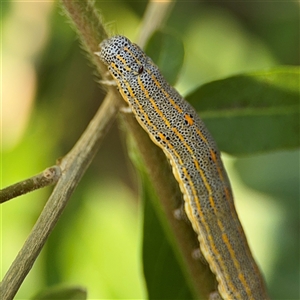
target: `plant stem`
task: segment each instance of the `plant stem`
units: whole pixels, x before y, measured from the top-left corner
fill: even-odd
[[[9,200],[19,196],[43,187],[55,184],[61,176],[61,170],[59,166],[53,166],[48,168],[41,173],[22,181],[0,190],[0,203],[3,203]]]
[[[107,96],[105,100],[85,131],[71,151],[63,158],[60,164],[62,174],[29,236],[1,282],[0,290],[1,299],[6,300],[13,299],[23,281],[32,267],[48,237],[53,230],[67,203],[72,193],[76,187],[99,148],[102,140],[109,127],[112,123],[118,111],[119,107],[117,100],[116,94],[113,90]]]

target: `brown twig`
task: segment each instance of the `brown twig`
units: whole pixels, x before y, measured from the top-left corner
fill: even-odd
[[[0,287],[1,300],[9,300],[13,298],[28,273],[33,265],[48,237],[54,228],[67,203],[71,195],[96,153],[104,136],[115,117],[119,108],[116,95],[112,90],[107,96],[104,102],[84,133],[73,148],[62,160],[60,165],[62,174],[44,208],[30,234],[2,281]]]
[[[19,196],[43,187],[55,184],[61,176],[61,170],[59,166],[53,166],[48,168],[42,172],[32,177],[22,181],[0,190],[0,203],[3,203],[9,200]]]
[[[17,292],[26,276],[32,267],[48,237],[54,228],[68,201],[71,195],[99,148],[103,137],[114,120],[121,104],[120,97],[115,89],[109,87],[109,91],[103,103],[85,131],[71,151],[61,160],[60,165],[62,174],[29,236],[1,282],[0,287],[1,300],[11,300]],[[97,49],[100,41],[107,36],[98,16],[94,9],[91,1],[81,0],[83,1],[63,1],[67,11],[73,21],[75,26],[81,34],[80,35],[82,42],[90,57],[94,57],[94,53]],[[99,73],[105,78],[107,72],[100,60],[94,58],[93,61]]]

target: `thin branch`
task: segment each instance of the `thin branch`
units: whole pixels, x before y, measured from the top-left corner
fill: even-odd
[[[61,170],[59,166],[53,166],[48,168],[42,172],[32,177],[22,181],[0,190],[0,203],[3,203],[9,200],[19,196],[43,187],[55,184],[61,176]]]
[[[71,195],[99,148],[102,140],[105,134],[115,118],[120,106],[124,103],[120,101],[120,94],[113,88],[108,88],[109,91],[103,103],[85,131],[72,150],[61,160],[60,165],[62,174],[49,199],[25,243],[0,284],[0,291],[1,299],[6,300],[11,300],[17,292],[22,283],[35,262],[48,237],[54,228],[66,205]],[[94,53],[98,48],[98,44],[107,36],[99,18],[90,1],[83,0],[81,1],[62,1],[70,18],[74,23],[74,25],[80,33],[81,41],[102,77],[106,78],[107,71],[99,59],[96,59]]]
[[[119,107],[115,92],[111,91],[108,95],[95,116],[90,123],[88,127],[74,147],[62,160],[60,165],[62,174],[50,197],[25,243],[3,279],[0,288],[1,299],[6,300],[13,299],[26,276],[30,270],[44,245],[48,237],[54,228],[66,205],[70,197],[93,158],[96,153],[105,134],[112,123],[118,111]]]
[[[71,24],[77,33],[80,38],[80,41],[87,53],[91,62],[96,66],[98,72],[101,76],[102,79],[106,79],[108,75],[107,68],[101,61],[94,53],[99,50],[99,45],[102,40],[107,38],[108,35],[104,26],[100,15],[97,11],[94,6],[94,1],[90,0],[71,1],[69,0],[61,0],[62,6],[64,12],[67,16]]]
[[[148,3],[146,10],[142,19],[142,21],[140,33],[137,41],[138,45],[142,48],[144,48],[146,42],[154,31],[162,26],[164,22],[167,18],[173,6],[175,1],[169,0],[167,0],[160,2],[152,0]]]

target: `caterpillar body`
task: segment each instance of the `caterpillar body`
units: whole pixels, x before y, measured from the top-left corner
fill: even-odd
[[[230,183],[222,162],[215,142],[192,106],[180,96],[178,92],[166,82],[158,68],[152,61],[140,48],[125,37],[118,35],[103,41],[100,45],[99,57],[108,67],[109,71],[116,82],[122,96],[131,108],[137,120],[153,141],[162,149],[169,160],[175,177],[178,182],[185,201],[184,207],[187,215],[198,237],[200,248],[218,282],[218,292],[223,299],[235,300],[243,300],[250,299],[257,300],[268,299],[263,279],[250,251],[246,238],[235,209]]]

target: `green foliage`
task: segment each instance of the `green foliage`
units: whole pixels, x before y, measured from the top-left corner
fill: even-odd
[[[299,89],[300,71],[299,67],[293,67],[284,66],[274,68],[269,70],[235,76],[224,79],[211,82],[200,87],[186,97],[189,102],[195,107],[206,124],[212,135],[216,140],[220,150],[235,155],[254,154],[258,152],[262,152],[291,149],[297,149],[300,145],[299,135],[300,99]]]
[[[170,237],[168,237],[168,230],[163,226],[155,208],[155,203],[159,202],[155,194],[152,185],[145,173],[140,172],[142,180],[142,189],[143,193],[142,197],[144,209],[143,212],[144,216],[143,233],[143,266],[149,299],[193,299],[193,292],[178,260],[174,251],[174,247],[170,241]]]
[[[151,57],[155,64],[159,65],[160,69],[162,73],[166,79],[171,85],[175,84],[178,78],[180,72],[183,65],[184,55],[184,50],[183,41],[178,37],[170,33],[163,31],[156,31],[150,38],[145,48],[145,51],[149,57]]]
[[[30,299],[35,300],[85,300],[87,299],[87,293],[85,289],[81,287],[73,286],[69,287],[54,287],[44,290],[32,298]]]
[[[264,256],[256,249],[266,241],[252,242],[251,246],[265,274],[271,294],[276,299],[299,299],[298,283],[299,217],[297,213],[299,196],[299,68],[284,66],[299,63],[298,7],[296,3],[242,3],[234,8],[226,4],[214,3],[209,5],[195,1],[176,3],[163,32],[176,32],[175,37],[158,31],[151,39],[146,50],[172,85],[179,76],[179,91],[193,89],[186,97],[198,111],[222,150],[235,155],[248,155],[247,161],[236,159],[237,171],[251,178],[251,183],[243,179],[256,193],[248,205],[253,206],[258,199],[261,204],[246,229],[259,223],[259,215],[270,224]],[[86,285],[91,298],[121,299],[126,292],[127,298],[143,298],[143,285],[135,228],[139,227],[136,202],[130,200],[136,195],[136,181],[132,179],[126,156],[116,125],[110,133],[101,151],[76,191],[69,206],[22,287],[17,297],[25,299],[43,286],[72,281]],[[65,18],[56,8],[52,13],[44,16],[40,29],[46,32],[41,50],[28,58],[24,66],[32,66],[26,78],[32,78],[32,71],[38,80],[33,83],[35,90],[26,118],[31,120],[29,125],[24,122],[23,135],[11,149],[3,149],[1,165],[4,186],[44,169],[69,150],[80,135],[95,112],[104,94],[97,86],[92,65],[86,58]],[[192,292],[165,225],[158,213],[157,201],[146,179],[142,179],[142,195],[146,200],[143,213],[143,267],[149,298],[163,296],[170,299],[191,299]],[[36,220],[50,190],[26,195],[3,206],[2,231],[3,257],[2,274],[6,272]],[[108,2],[96,1],[110,30],[134,39],[146,3],[134,4],[127,1]],[[12,31],[10,22],[2,23],[4,47],[14,41],[15,48],[2,55],[6,66],[16,56],[15,64],[20,70],[23,65],[16,53],[26,54],[31,45],[26,44],[28,31],[33,33],[30,22],[20,22],[19,15],[14,15],[16,30]],[[10,89],[26,94],[20,83],[23,79],[15,71]],[[5,10],[5,22],[13,18],[11,11],[20,2],[11,2]],[[18,113],[27,102],[19,95],[20,102],[11,109]],[[16,113],[13,117],[12,128],[20,116]],[[269,153],[275,150],[281,151],[278,157]],[[233,184],[238,189],[241,184],[233,179]],[[248,211],[242,203],[239,211]],[[258,231],[265,231],[264,222]],[[232,168],[233,177],[239,174]],[[185,60],[183,65],[183,48],[184,43]],[[284,149],[296,150],[288,154]],[[265,152],[260,156],[253,156],[259,152]],[[249,73],[254,68],[261,71]],[[7,76],[4,68],[3,79]]]

